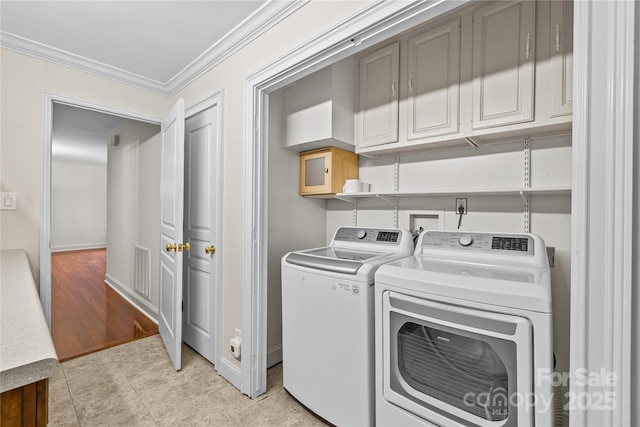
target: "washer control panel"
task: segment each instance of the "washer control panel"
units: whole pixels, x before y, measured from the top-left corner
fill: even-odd
[[[520,254],[534,256],[534,240],[532,236],[525,234],[504,234],[482,233],[453,232],[428,231],[422,237],[422,248],[460,250],[488,253],[505,253]]]
[[[366,228],[348,227],[341,227],[338,228],[334,237],[334,240],[339,241],[361,242],[383,244],[391,244],[398,245],[400,242],[400,231],[396,230]]]

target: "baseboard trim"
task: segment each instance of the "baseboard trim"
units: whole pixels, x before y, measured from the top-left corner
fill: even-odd
[[[270,368],[282,362],[283,358],[283,355],[282,344],[280,344],[275,347],[267,351],[267,368]]]
[[[239,390],[241,389],[241,372],[240,368],[227,359],[221,355],[217,369],[218,373],[228,381]]]
[[[157,308],[153,307],[149,302],[144,300],[133,291],[116,279],[108,274],[106,274],[104,282],[108,285],[124,298],[138,309],[157,325],[158,323],[158,317],[159,313]]]
[[[72,245],[57,245],[51,247],[51,252],[60,252],[80,250],[95,249],[106,249],[106,242],[99,242],[97,243],[74,244]]]

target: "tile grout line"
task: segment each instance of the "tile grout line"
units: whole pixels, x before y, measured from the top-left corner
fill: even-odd
[[[145,400],[140,396],[136,387],[129,381],[129,377],[128,376],[124,376],[124,377],[126,381],[134,392],[139,401],[140,401],[147,411],[147,414],[148,412],[150,418],[156,426],[159,426],[158,420],[156,420],[151,410]],[[121,370],[120,362],[114,359],[114,363],[115,362],[117,366],[119,371]],[[113,355],[110,356],[113,358]]]
[[[77,425],[81,427],[80,421],[77,410],[73,395],[72,395],[68,382],[67,374],[63,365],[61,363],[61,367],[65,382],[65,385],[71,401],[74,411],[76,417]]]

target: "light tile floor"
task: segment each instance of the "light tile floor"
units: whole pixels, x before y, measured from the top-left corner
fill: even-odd
[[[183,368],[178,373],[174,370],[159,336],[159,334],[62,363],[60,372],[49,380],[49,426],[275,426],[322,426],[326,425],[292,398],[282,387],[282,364],[268,370],[267,381],[267,393],[253,400],[244,395],[217,373],[210,363],[190,348],[183,345]]]

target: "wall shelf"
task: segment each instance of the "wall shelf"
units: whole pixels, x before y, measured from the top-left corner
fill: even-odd
[[[459,189],[415,191],[366,192],[356,193],[339,193],[335,195],[335,199],[353,203],[356,199],[367,198],[376,198],[387,201],[392,204],[396,202],[396,197],[463,196],[519,196],[524,197],[528,195],[562,195],[571,193],[571,186],[561,186],[559,187],[530,187],[508,188],[482,189]]]

